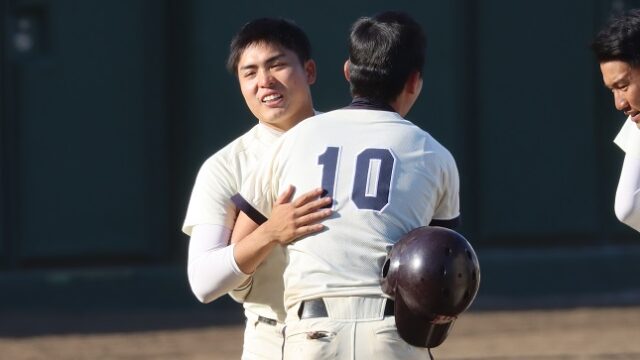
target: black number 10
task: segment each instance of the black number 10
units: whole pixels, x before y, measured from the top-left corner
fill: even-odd
[[[393,173],[395,160],[390,150],[386,149],[381,149],[371,148],[363,150],[356,158],[356,165],[352,193],[352,199],[359,209],[367,209],[381,211],[389,202],[390,186]],[[327,192],[327,196],[334,196],[338,162],[340,154],[340,148],[336,147],[327,147],[326,151],[318,157],[318,164],[323,166],[322,181],[322,188]]]

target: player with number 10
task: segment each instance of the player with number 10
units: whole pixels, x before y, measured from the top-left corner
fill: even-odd
[[[287,309],[284,359],[426,359],[428,350],[409,345],[398,337],[391,305],[382,292],[380,282],[381,269],[388,251],[403,235],[415,228],[426,225],[455,226],[459,218],[459,179],[455,162],[450,152],[426,132],[404,118],[421,92],[426,41],[420,26],[405,13],[385,12],[371,18],[361,18],[353,25],[350,37],[349,60],[345,63],[344,72],[351,86],[353,101],[349,106],[308,119],[285,134],[265,156],[262,163],[243,185],[242,200],[268,217],[278,195],[291,183],[301,193],[321,186],[333,200],[333,215],[324,222],[326,230],[289,244],[286,248],[288,262],[284,274],[285,287],[284,300]],[[246,221],[246,215],[238,218],[238,227]]]

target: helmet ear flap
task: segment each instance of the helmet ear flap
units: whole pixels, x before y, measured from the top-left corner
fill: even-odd
[[[383,293],[392,299],[395,299],[398,283],[401,261],[405,243],[407,243],[407,238],[413,238],[412,232],[408,232],[401,240],[405,239],[405,241],[399,241],[391,247],[391,248],[388,252],[382,267],[380,276],[382,289]]]
[[[392,298],[395,298],[395,291],[397,284],[396,280],[395,275],[391,274],[391,259],[391,254],[388,254],[383,264],[381,272],[381,285],[383,293],[384,293]]]
[[[382,270],[381,276],[383,279],[387,277],[389,271],[390,263],[391,260],[390,260],[389,256],[387,256],[383,265]]]

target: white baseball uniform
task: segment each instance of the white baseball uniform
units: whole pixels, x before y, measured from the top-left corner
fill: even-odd
[[[630,119],[627,119],[624,123],[620,131],[617,135],[614,141],[626,154],[636,157],[640,157],[640,130],[636,124]]]
[[[615,213],[619,220],[636,230],[640,232],[640,130],[634,122],[628,118],[614,141],[625,153],[625,157],[616,193],[615,202]]]
[[[321,185],[332,197],[335,214],[323,222],[327,230],[299,240],[287,246],[288,263],[284,273],[287,315],[285,358],[344,358],[347,353],[358,359],[409,358],[426,358],[425,349],[411,347],[398,337],[392,317],[384,317],[385,300],[380,285],[381,268],[388,251],[394,243],[410,230],[439,221],[454,223],[459,218],[459,179],[454,159],[446,149],[427,133],[395,113],[371,104],[362,108],[346,108],[326,113],[307,120],[285,134],[262,160],[255,173],[246,180],[241,195],[247,202],[268,217],[278,194],[289,184],[295,185],[297,192],[303,193]],[[303,300],[323,299],[329,317],[299,320],[298,309]]]
[[[263,124],[258,124],[205,161],[200,170],[193,188],[183,228],[186,234],[192,236],[189,251],[189,280],[193,291],[202,302],[209,302],[228,292],[235,299],[243,302],[247,319],[242,359],[281,359],[283,343],[283,323],[285,315],[282,301],[284,256],[282,248],[276,248],[251,276],[251,285],[237,290],[232,290],[250,277],[241,273],[233,257],[233,246],[228,246],[229,236],[235,222],[237,211],[229,198],[238,192],[250,168],[254,166],[281,134]]]

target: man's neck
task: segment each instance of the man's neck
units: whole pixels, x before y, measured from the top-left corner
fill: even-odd
[[[362,97],[354,96],[351,103],[347,108],[352,109],[361,109],[378,110],[395,112],[396,110],[390,105],[380,101],[373,100],[366,98]]]

